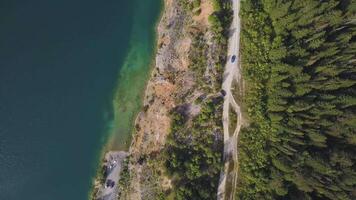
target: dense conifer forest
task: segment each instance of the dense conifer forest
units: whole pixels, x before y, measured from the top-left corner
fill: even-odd
[[[239,181],[236,196],[240,199],[325,199],[339,200],[356,199],[356,116],[356,16],[356,0],[247,0],[241,2],[242,31],[241,40],[241,48],[242,66],[247,87],[245,102],[248,111],[249,126],[241,131],[239,144]]]

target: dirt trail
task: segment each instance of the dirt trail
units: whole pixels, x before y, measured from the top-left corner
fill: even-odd
[[[233,17],[233,21],[230,28],[231,34],[228,45],[228,59],[225,67],[223,85],[222,83],[222,88],[226,93],[224,98],[223,113],[224,145],[224,170],[221,172],[218,190],[218,200],[233,200],[236,186],[237,178],[237,163],[238,159],[237,150],[237,143],[238,135],[240,131],[242,124],[242,117],[240,105],[236,102],[232,94],[231,89],[233,83],[235,80],[239,84],[241,84],[241,75],[239,51],[240,47],[240,27],[241,27],[239,14],[240,6],[240,0],[232,0]],[[232,136],[230,136],[229,131],[229,116],[230,106],[236,112],[237,116],[237,124]],[[231,57],[236,54],[236,60],[232,63]],[[234,169],[229,169],[232,165]],[[230,190],[226,191],[229,186]]]

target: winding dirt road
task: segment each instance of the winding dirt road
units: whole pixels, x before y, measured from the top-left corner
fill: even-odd
[[[241,109],[239,105],[235,100],[232,94],[231,89],[233,83],[235,80],[239,84],[241,84],[241,75],[239,51],[240,47],[240,28],[241,26],[239,14],[240,6],[240,0],[232,0],[233,20],[230,29],[230,36],[228,44],[228,59],[225,67],[223,85],[222,83],[222,88],[226,93],[224,98],[223,113],[224,145],[224,169],[221,173],[219,183],[217,199],[220,200],[233,200],[236,186],[237,178],[237,163],[238,159],[237,150],[237,143],[238,135],[240,131],[242,124],[242,118]],[[229,117],[230,109],[233,109],[237,116],[237,121],[235,129],[230,135],[229,124]],[[231,57],[236,54],[236,59],[233,63]]]

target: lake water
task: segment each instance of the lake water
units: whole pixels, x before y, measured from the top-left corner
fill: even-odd
[[[161,0],[109,0],[103,1],[85,0],[33,0],[0,0],[0,22],[1,26],[0,37],[0,200],[85,200],[88,194],[101,152],[110,137],[110,148],[122,149],[129,140],[132,127],[132,121],[141,105],[140,98],[150,71],[150,65],[154,49],[154,27],[160,13]]]

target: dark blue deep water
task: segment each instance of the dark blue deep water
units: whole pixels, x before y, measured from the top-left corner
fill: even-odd
[[[130,37],[134,18],[154,18],[159,10],[160,0],[146,0],[152,2],[152,6],[147,7],[146,12],[133,14],[134,8],[141,0],[27,0],[0,0],[0,168],[0,200],[83,200],[87,198],[91,182],[97,166],[100,152],[106,140],[107,123],[112,115],[112,99],[120,69],[130,49]],[[155,26],[153,20],[150,26]]]

